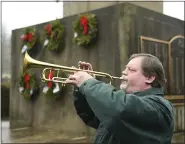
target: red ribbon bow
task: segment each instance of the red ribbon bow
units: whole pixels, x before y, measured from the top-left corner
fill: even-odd
[[[55,71],[51,70],[50,69],[50,73],[48,75],[48,79],[52,80],[51,79],[53,78],[53,72]],[[51,88],[52,86],[52,81],[49,81],[48,83],[48,87]]]
[[[49,24],[45,26],[45,28],[49,35],[51,36],[52,32],[52,28],[51,30],[52,26],[53,25]]]
[[[84,15],[80,20],[80,22],[83,27],[83,31],[86,36],[88,33],[88,21],[86,17]]]
[[[33,33],[31,32],[26,35],[21,36],[21,38],[22,40],[31,42],[33,39]]]
[[[26,84],[26,89],[29,89],[30,88],[29,84],[30,76],[29,74],[25,74],[24,79],[24,80]]]

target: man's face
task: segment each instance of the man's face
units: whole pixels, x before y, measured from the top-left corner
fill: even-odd
[[[121,89],[127,92],[128,93],[136,92],[137,91],[141,91],[145,89],[147,85],[146,82],[147,78],[143,75],[141,66],[142,60],[144,58],[140,57],[137,57],[133,59],[129,61],[129,62],[126,66],[125,70],[122,72],[122,76],[124,80],[121,82],[120,89]]]

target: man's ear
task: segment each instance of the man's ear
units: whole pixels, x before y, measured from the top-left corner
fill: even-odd
[[[154,76],[149,76],[151,77],[146,77],[146,78],[145,82],[149,84],[150,84],[154,81],[156,77]]]

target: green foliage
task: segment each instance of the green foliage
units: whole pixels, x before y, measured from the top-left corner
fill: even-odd
[[[96,18],[94,14],[87,14],[83,15],[80,15],[76,20],[75,22],[74,20],[73,27],[73,43],[77,44],[77,45],[85,47],[86,46],[90,44],[95,37],[96,39],[97,33],[97,23]],[[83,27],[80,22],[80,19],[85,16],[87,18],[88,22],[88,33],[86,36],[83,31]],[[75,38],[75,34],[76,32],[77,36]]]
[[[33,90],[33,94],[38,88],[38,84],[36,79],[36,75],[34,74],[29,73],[31,72],[26,72],[22,74],[20,78],[19,85],[19,86],[24,88],[23,93],[22,91],[22,96],[23,94],[24,98],[29,99],[31,99],[32,95],[30,95],[30,91]],[[27,73],[30,77],[30,79],[28,83],[29,83],[29,89],[26,89],[26,83],[24,79],[25,79],[25,75],[27,75]]]
[[[66,85],[59,84],[60,90],[59,92],[55,93],[53,93],[54,87],[55,89],[55,83],[54,85],[53,83],[52,88],[48,89],[47,93],[45,94],[46,96],[51,98],[56,99],[61,98],[59,97],[64,96],[65,93],[67,89]]]
[[[57,52],[61,52],[63,50],[64,46],[63,43],[64,45],[64,26],[61,24],[59,19],[55,19],[57,20],[53,21],[45,26],[44,25],[45,39],[49,40],[48,44],[45,46],[48,50]]]
[[[24,30],[24,32],[22,36],[21,37],[23,36],[24,37],[26,38],[25,39],[23,38],[24,39],[21,38],[23,42],[22,45],[21,50],[23,46],[26,45],[28,47],[27,52],[29,50],[35,45],[37,37],[35,33],[36,33],[36,30],[32,27],[26,27]],[[31,32],[32,36],[32,40],[30,41],[27,39],[26,36],[30,34]]]

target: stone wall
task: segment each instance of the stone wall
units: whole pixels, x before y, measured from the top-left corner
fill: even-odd
[[[21,72],[23,65],[23,60],[24,56],[20,52],[20,48],[21,44],[20,37],[23,31],[23,28],[12,31],[12,38],[12,71],[11,75],[13,75],[11,82],[10,107],[11,128],[32,126],[33,128],[46,129],[50,129],[56,131],[73,134],[80,135],[86,135],[94,132],[94,130],[87,128],[83,123],[76,114],[74,107],[72,103],[72,94],[70,90],[66,95],[62,96],[63,98],[57,101],[39,94],[37,99],[34,101],[25,100],[20,94],[18,90],[18,82]],[[118,29],[117,25],[118,17],[115,6],[114,8],[103,9],[96,11],[92,11],[97,15],[98,25],[99,33],[98,31],[97,43],[87,48],[82,48],[77,46],[72,43],[72,22],[76,20],[76,15],[68,17],[61,19],[61,23],[63,23],[65,27],[65,48],[62,53],[57,55],[46,50],[41,50],[43,44],[37,43],[36,48],[38,49],[37,53],[31,54],[32,58],[42,61],[67,66],[77,66],[77,61],[87,61],[93,64],[94,70],[110,73],[112,75],[121,75],[120,65],[119,46]],[[46,23],[33,26],[36,28],[38,37],[42,37],[43,27]],[[33,70],[37,73],[38,80],[40,81],[39,77],[42,69],[37,70]],[[39,83],[41,88],[40,92],[42,92],[43,84]],[[110,18],[113,20],[110,22]]]
[[[88,1],[80,2],[81,1],[75,2],[76,1],[71,2],[69,1],[63,2],[63,15],[64,17],[73,15],[90,11],[98,9],[103,8],[114,5],[122,3],[128,3],[128,1],[127,2],[121,1],[104,1],[98,2],[99,1],[94,2],[89,0]],[[163,13],[163,2],[159,1],[152,2],[144,1],[130,1],[129,3],[134,4],[134,5],[149,9],[150,10],[161,13]]]

